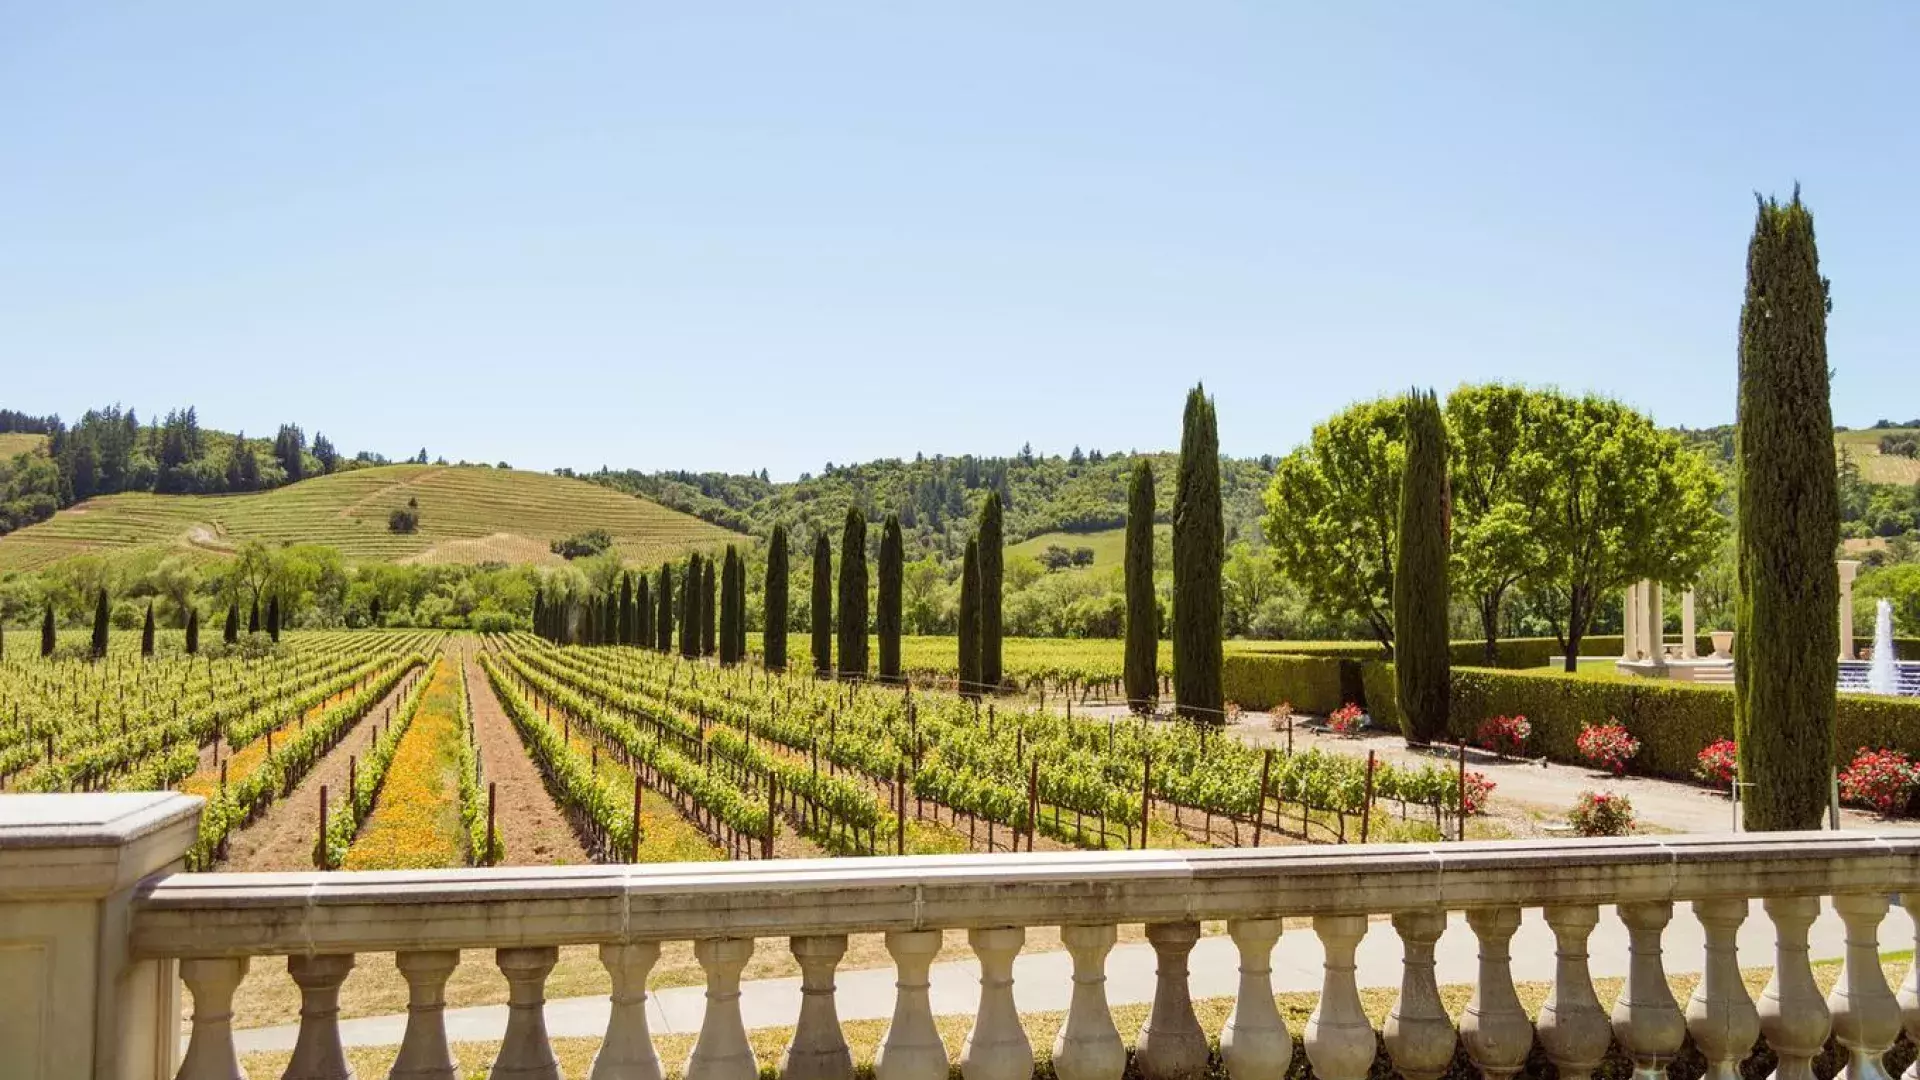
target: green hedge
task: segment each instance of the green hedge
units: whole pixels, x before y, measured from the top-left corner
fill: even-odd
[[[1329,641],[1235,641],[1228,644],[1228,655],[1263,656],[1287,655],[1372,661],[1384,659],[1384,650],[1375,642]],[[1519,669],[1543,667],[1564,654],[1556,638],[1537,637],[1501,639],[1496,646],[1496,660],[1492,666],[1505,669]],[[1477,639],[1451,641],[1450,662],[1456,666],[1485,666],[1484,641]],[[1623,648],[1622,635],[1589,635],[1582,640],[1580,654],[1585,657],[1618,656]],[[1696,642],[1700,655],[1710,655],[1712,647],[1709,636],[1701,635]],[[1916,641],[1916,655],[1920,655],[1920,641]]]
[[[1731,687],[1651,679],[1603,680],[1550,672],[1461,667],[1452,672],[1451,721],[1454,737],[1470,739],[1483,719],[1500,715],[1525,715],[1533,724],[1528,754],[1568,762],[1579,761],[1575,742],[1583,726],[1617,720],[1643,743],[1632,769],[1637,774],[1689,779],[1699,750],[1710,743],[1733,735],[1733,699]],[[1367,707],[1378,722],[1390,728],[1397,724],[1391,663],[1376,660],[1246,655],[1227,658],[1227,697],[1245,707],[1264,709],[1284,699],[1305,712],[1324,713],[1350,700]],[[1837,699],[1836,756],[1843,765],[1860,748],[1892,748],[1920,759],[1920,699],[1897,699],[1845,694]]]

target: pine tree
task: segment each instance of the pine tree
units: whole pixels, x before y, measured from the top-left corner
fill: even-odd
[[[154,656],[156,631],[152,601],[150,601],[146,610],[141,639],[141,656],[146,657]]]
[[[197,655],[199,646],[199,619],[197,607],[190,607],[185,630],[185,651],[188,656]]]
[[[253,598],[250,610],[248,625],[248,635],[258,634],[261,630],[259,602],[257,595]]]
[[[875,623],[878,640],[878,677],[883,681],[898,681],[901,674],[900,640],[903,620],[903,592],[904,544],[900,520],[898,513],[889,513],[885,519],[879,552]]]
[[[978,526],[979,532],[981,673],[980,680],[986,688],[998,689],[1003,680],[1003,615],[1004,547],[1003,509],[1000,493],[995,490],[988,493],[982,507]]]
[[[763,662],[767,671],[783,671],[787,665],[787,634],[789,574],[788,534],[784,524],[776,524],[772,530],[765,572],[764,596]]]
[[[675,609],[674,604],[672,572],[670,564],[664,564],[659,568],[656,586],[656,649],[663,654],[671,653],[673,646],[674,616]]]
[[[679,631],[681,656],[688,659],[697,658],[700,649],[699,602],[701,579],[699,554],[689,555],[682,584]]]
[[[620,586],[617,643],[623,645],[633,644],[635,633],[633,582],[631,573],[623,573]]]
[[[1743,822],[1748,830],[1818,829],[1827,805],[1835,747],[1839,584],[1833,553],[1839,542],[1839,511],[1826,333],[1830,285],[1820,274],[1813,219],[1796,189],[1790,204],[1761,201],[1748,253],[1748,277],[1739,338],[1739,391],[1736,443],[1738,581],[1735,729],[1741,781],[1747,783]]]
[[[1159,615],[1153,572],[1155,495],[1153,474],[1147,457],[1137,458],[1130,479],[1128,513],[1126,521],[1124,567],[1127,610],[1124,659],[1124,687],[1130,705],[1137,712],[1151,712],[1158,701],[1158,631]]]
[[[1437,395],[1416,390],[1406,400],[1406,458],[1400,490],[1398,541],[1393,577],[1393,612],[1396,697],[1403,734],[1410,744],[1426,745],[1447,733],[1449,724],[1450,676],[1449,634],[1447,434]]]
[[[826,676],[833,671],[833,645],[834,623],[832,617],[833,586],[830,543],[825,531],[818,531],[815,537],[811,594],[811,610],[812,648],[814,668],[817,675]]]
[[[716,651],[716,580],[713,560],[705,557],[702,561],[702,578],[700,604],[701,636],[701,656],[713,656]]]
[[[269,598],[267,629],[270,640],[277,644],[280,640],[281,620],[280,602],[277,593]]]
[[[49,601],[45,608],[41,631],[41,655],[42,659],[49,658],[54,654],[57,644],[57,634],[53,604]]]
[[[1187,397],[1173,511],[1174,628],[1173,658],[1176,707],[1184,717],[1207,723],[1224,723],[1222,578],[1224,526],[1220,487],[1218,441],[1214,405],[1199,385]]]
[[[844,678],[864,679],[868,671],[868,587],[869,579],[866,546],[866,523],[864,515],[858,508],[849,507],[843,527],[837,608],[839,674]]]
[[[226,617],[223,632],[223,640],[225,644],[230,645],[237,643],[239,632],[239,618],[236,600],[230,602],[229,610]]]
[[[733,666],[738,660],[735,650],[737,631],[735,624],[735,595],[738,554],[733,545],[727,545],[723,561],[721,580],[721,598],[719,614],[719,661],[724,666]]]
[[[958,618],[958,680],[960,693],[969,697],[979,697],[981,683],[979,542],[977,537],[969,537],[963,555]]]
[[[101,589],[99,600],[94,603],[94,648],[92,654],[96,660],[108,654],[108,590]]]

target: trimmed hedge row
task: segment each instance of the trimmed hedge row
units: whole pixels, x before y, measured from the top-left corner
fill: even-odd
[[[1617,720],[1642,742],[1642,750],[1632,765],[1633,772],[1682,779],[1690,777],[1698,752],[1713,741],[1733,737],[1733,696],[1731,687],[1659,680],[1600,680],[1547,671],[1517,671],[1465,667],[1453,669],[1450,717],[1453,737],[1470,739],[1484,718],[1524,714],[1533,724],[1527,753],[1560,761],[1579,761],[1574,742],[1585,725]],[[1397,725],[1392,664],[1333,657],[1229,656],[1225,670],[1227,697],[1249,708],[1266,708],[1282,700],[1305,712],[1324,713],[1350,701],[1367,707],[1379,724]],[[1920,700],[1842,694],[1837,701],[1836,757],[1847,761],[1860,748],[1892,748],[1920,759]]]
[[[1228,656],[1299,656],[1367,661],[1384,659],[1384,651],[1377,643],[1342,641],[1238,641],[1229,643]],[[1545,637],[1501,639],[1497,644],[1494,668],[1519,669],[1543,667],[1564,654],[1557,639]],[[1453,666],[1485,666],[1484,641],[1477,639],[1451,641],[1450,661]],[[1582,640],[1580,654],[1585,657],[1618,656],[1623,648],[1622,635],[1589,635]],[[1711,637],[1699,635],[1696,646],[1701,656],[1712,654]],[[1920,639],[1896,639],[1897,642],[1912,640],[1920,657]]]

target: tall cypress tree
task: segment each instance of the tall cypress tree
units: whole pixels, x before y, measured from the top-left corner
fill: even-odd
[[[259,602],[257,594],[253,599],[251,604],[248,625],[248,631],[249,635],[260,633],[261,628]]]
[[[700,555],[692,554],[688,559],[682,586],[680,610],[680,653],[683,658],[693,659],[700,654],[700,603],[699,599],[701,588]]]
[[[673,645],[674,615],[672,570],[670,564],[664,564],[659,568],[656,586],[656,649],[663,654],[671,652]]]
[[[223,630],[223,640],[225,644],[232,645],[237,642],[239,634],[239,617],[236,599],[230,603]]]
[[[633,583],[631,573],[623,573],[620,586],[617,643],[621,645],[630,645],[634,643],[635,637]]]
[[[1441,408],[1435,393],[1415,391],[1406,398],[1406,460],[1402,475],[1393,594],[1394,654],[1397,704],[1404,736],[1410,744],[1426,745],[1448,732],[1450,687],[1449,633],[1447,439]]]
[[[156,631],[152,601],[150,601],[146,611],[143,625],[141,641],[141,656],[146,657],[154,656]]]
[[[197,655],[199,644],[199,619],[197,607],[190,607],[185,630],[185,651],[188,656]]]
[[[1142,456],[1135,461],[1130,480],[1124,556],[1125,592],[1127,606],[1124,660],[1124,688],[1132,710],[1150,713],[1158,702],[1157,658],[1159,613],[1153,576],[1155,495],[1153,474],[1148,459]]]
[[[815,673],[822,676],[830,674],[834,668],[832,655],[834,626],[832,615],[833,586],[830,543],[823,529],[816,533],[813,557],[813,576],[811,588],[811,643]]]
[[[270,638],[274,643],[278,643],[280,639],[281,621],[281,614],[279,596],[276,594],[269,598],[267,629]]]
[[[716,651],[716,583],[714,561],[705,557],[702,561],[702,580],[700,604],[701,634],[701,656],[713,656]]]
[[[979,697],[981,683],[979,542],[977,537],[969,537],[963,553],[957,636],[958,652],[958,680],[960,693],[969,697]]]
[[[735,560],[734,621],[734,652],[738,661],[745,661],[750,655],[748,644],[748,617],[747,613],[748,593],[746,560],[744,554]]]
[[[884,681],[898,681],[901,674],[900,640],[903,620],[903,594],[904,542],[898,513],[889,513],[885,518],[879,552],[875,623],[878,640],[878,677]]]
[[[1223,675],[1223,613],[1221,579],[1224,553],[1224,527],[1220,488],[1217,428],[1214,406],[1199,385],[1187,397],[1173,511],[1174,626],[1173,631],[1173,661],[1176,706],[1184,717],[1207,723],[1224,723]]]
[[[843,527],[838,595],[838,650],[839,672],[842,677],[864,678],[868,671],[868,584],[869,580],[866,546],[866,521],[863,513],[857,507],[849,507]]]
[[[548,636],[543,588],[536,586],[532,607],[532,624],[534,633],[544,639]]]
[[[721,591],[719,639],[719,661],[724,666],[732,666],[738,659],[735,650],[737,628],[735,624],[735,595],[738,555],[733,545],[728,545],[725,552],[721,578]]]
[[[94,601],[94,660],[108,654],[108,590],[101,589],[100,600]]]
[[[654,638],[652,618],[653,609],[650,602],[648,577],[644,571],[637,576],[635,594],[635,630],[633,644],[638,647],[649,648],[653,647]]]
[[[986,688],[997,689],[1003,681],[1003,615],[1004,547],[1003,507],[999,491],[993,490],[988,493],[981,510],[979,524],[981,680]]]
[[[1745,791],[1744,824],[1748,830],[1818,829],[1827,803],[1835,746],[1839,587],[1834,552],[1839,542],[1838,488],[1826,339],[1830,284],[1820,274],[1813,219],[1796,189],[1790,203],[1761,200],[1748,253],[1748,278],[1739,339],[1739,392],[1736,441],[1738,583],[1735,733]]]
[[[783,671],[787,664],[787,634],[789,573],[788,534],[784,524],[776,524],[772,530],[765,572],[764,593],[763,664],[768,671]]]
[[[53,606],[50,600],[45,607],[41,631],[41,655],[42,659],[51,657],[57,648],[57,633]]]

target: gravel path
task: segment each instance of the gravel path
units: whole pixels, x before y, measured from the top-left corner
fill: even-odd
[[[471,643],[463,641],[459,658],[464,668],[473,709],[482,768],[487,781],[494,786],[496,802],[495,824],[505,848],[503,862],[512,865],[552,865],[585,864],[592,862],[564,813],[556,804],[473,653]]]

